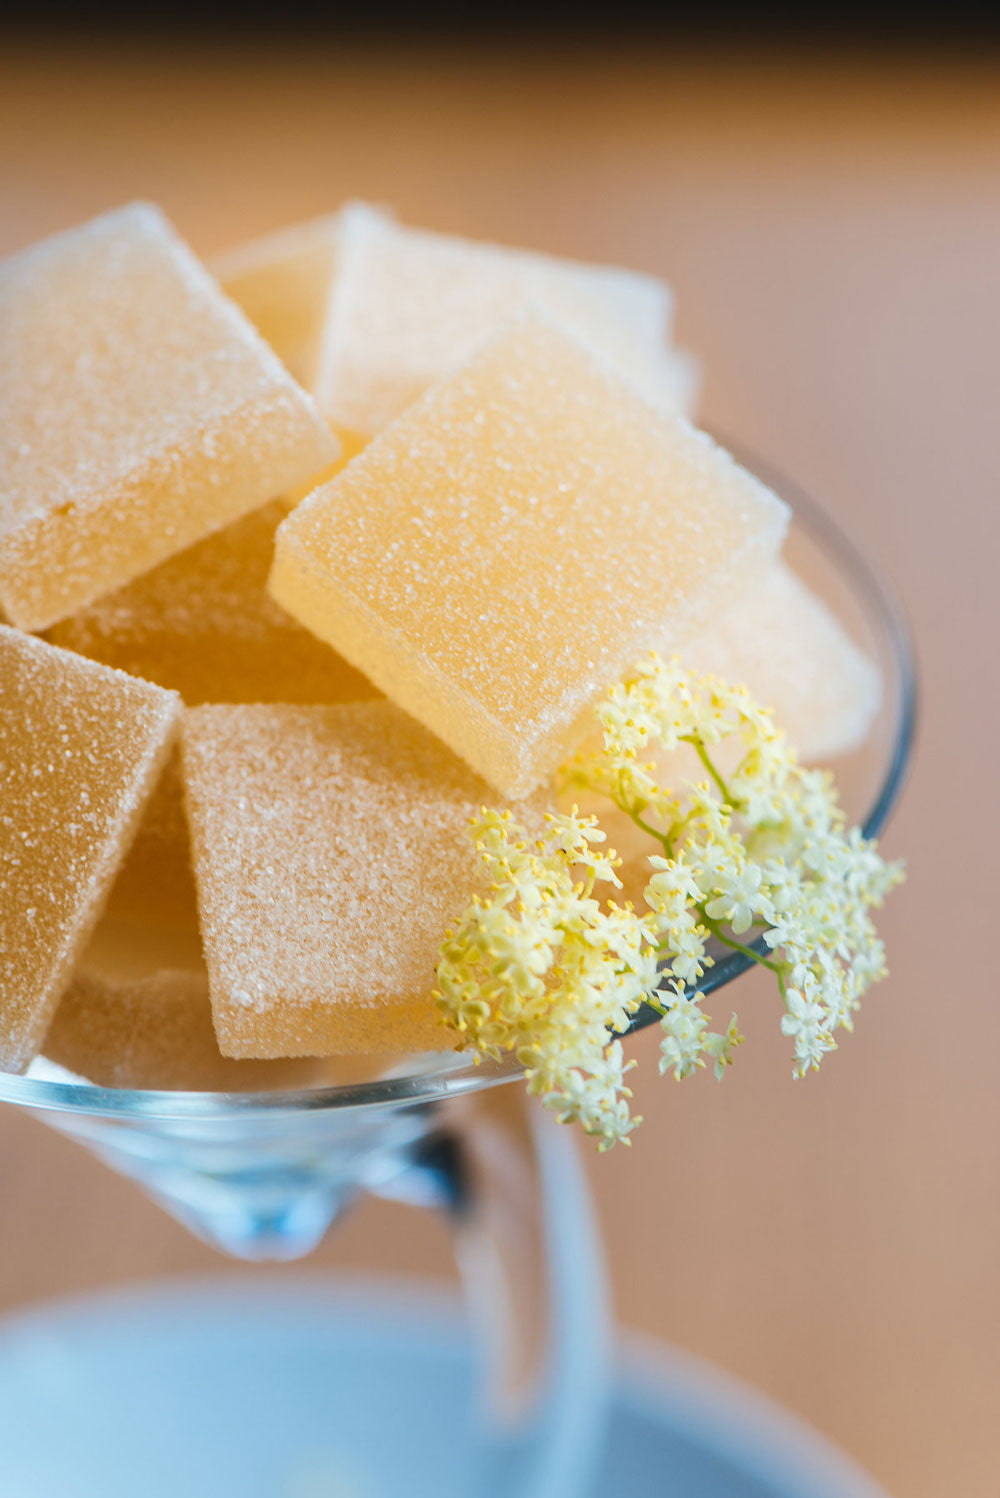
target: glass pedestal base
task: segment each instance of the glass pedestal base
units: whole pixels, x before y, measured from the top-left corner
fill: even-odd
[[[44,1306],[0,1323],[0,1437],[6,1498],[216,1498],[222,1493],[261,1498],[465,1498],[481,1490],[486,1449],[477,1430],[472,1349],[455,1303],[431,1290],[296,1274],[230,1277],[120,1291]],[[880,1489],[809,1429],[744,1387],[679,1354],[626,1344],[613,1394],[608,1429],[579,1498],[867,1498],[879,1498]]]

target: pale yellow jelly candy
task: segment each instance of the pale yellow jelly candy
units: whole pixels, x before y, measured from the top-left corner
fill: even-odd
[[[55,642],[180,692],[189,705],[210,701],[232,702],[275,701],[327,703],[378,695],[374,686],[272,600],[266,590],[276,527],[287,511],[274,501],[193,546],[51,629],[50,638]]]
[[[431,735],[387,701],[325,707],[267,706],[202,706],[184,715],[183,760],[202,928],[217,1036],[224,1055],[258,1057],[449,1048],[453,1039],[440,1022],[432,999],[438,948],[449,923],[465,909],[479,883],[477,859],[468,836],[468,821],[491,795],[486,786]]]
[[[210,266],[226,293],[236,301],[300,384],[309,390],[314,382],[319,344],[335,264],[340,214],[331,214],[277,231],[217,256]]]
[[[280,362],[155,208],[137,203],[44,242],[0,265],[0,604],[11,623],[41,629],[132,579],[197,540],[323,470],[337,455],[337,442]]]
[[[340,451],[337,460],[331,464],[320,474],[315,476],[307,483],[288,490],[281,497],[281,501],[286,510],[293,508],[317,488],[334,478],[368,443],[371,437],[339,427],[336,434],[340,445]]]
[[[253,1091],[368,1082],[403,1060],[402,1056],[360,1056],[314,1059],[237,1061],[221,1056],[214,1031],[208,981],[196,928],[191,932],[139,925],[118,920],[109,909],[97,926],[51,1024],[43,1047],[46,1058],[99,1085],[122,1088]]]
[[[881,701],[881,680],[875,664],[859,650],[831,611],[780,558],[756,580],[750,578],[721,617],[686,643],[681,652],[684,663],[694,670],[715,674],[730,682],[746,684],[753,698],[770,709],[803,760],[822,761],[851,751],[864,741]]]
[[[108,896],[103,925],[111,921],[130,923],[140,932],[165,930],[190,934],[192,950],[199,953],[197,905],[180,771],[179,753],[176,747],[170,754],[141,819],[138,830]]]
[[[105,1087],[140,1089],[245,1092],[365,1083],[385,1073],[387,1057],[279,1060],[235,1060],[221,1056],[214,1032],[207,975],[196,971],[163,969],[139,978],[120,978],[97,971],[78,972],[58,1008],[45,1043],[45,1057],[89,1081]]]
[[[207,973],[197,945],[193,949],[181,936],[121,925],[106,913],[87,948],[49,1028],[43,1048],[46,1058],[97,1084],[106,1087],[238,1091],[301,1086],[337,1080],[330,1064],[311,1061],[283,1062],[238,1062],[222,1057],[214,1034]]]
[[[369,445],[338,478],[305,500],[278,529],[270,588],[278,601],[341,652],[392,698],[436,733],[503,794],[522,795],[553,770],[585,730],[589,706],[608,683],[618,678],[647,646],[671,652],[725,602],[747,573],[777,553],[787,524],[787,507],[711,442],[681,419],[655,413],[627,386],[560,331],[531,321],[499,335],[454,378],[432,390]]]
[[[166,969],[138,979],[119,979],[97,972],[78,972],[59,1006],[45,1042],[46,1057],[91,1082],[108,1087],[203,1090],[231,1090],[268,1085],[267,1063],[238,1062],[222,1058],[215,1040],[206,974],[195,971]]]
[[[39,1048],[59,996],[94,925],[174,738],[181,708],[178,696],[0,625],[0,1068],[23,1069]]]
[[[593,265],[402,227],[385,215],[357,203],[342,211],[335,273],[315,378],[317,405],[337,429],[369,437],[380,430],[433,383],[459,368],[483,341],[527,306],[567,328],[640,386],[648,398],[671,409],[689,411],[696,393],[697,373],[691,359],[666,348],[673,295],[664,282],[634,272]]]

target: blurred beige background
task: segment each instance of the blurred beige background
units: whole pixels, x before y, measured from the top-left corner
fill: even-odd
[[[361,54],[326,44],[306,54],[43,51],[7,44],[0,53],[0,253],[137,194],[157,200],[204,252],[329,208],[349,193],[389,201],[416,223],[632,265],[667,276],[678,291],[680,334],[709,372],[704,417],[771,458],[833,508],[900,586],[912,612],[923,662],[923,732],[914,777],[885,847],[910,858],[910,881],[884,915],[893,972],[824,1074],[794,1085],[767,987],[748,980],[738,1004],[751,1038],[722,1089],[704,1077],[679,1089],[655,1077],[655,1037],[640,1039],[642,1128],[632,1149],[590,1162],[622,1322],[690,1348],[763,1387],[837,1440],[901,1498],[994,1498],[997,1492],[1000,1277],[1000,1096],[995,1079],[1000,1026],[992,958],[1000,832],[995,770],[1000,349],[1000,72],[991,65],[905,61],[730,60],[723,56]],[[0,1307],[109,1282],[224,1267],[128,1186],[39,1124],[8,1110],[0,1114]],[[319,1266],[399,1264],[400,1208],[366,1205],[316,1256]],[[408,1213],[405,1257],[411,1267],[447,1274],[445,1238],[436,1223]]]

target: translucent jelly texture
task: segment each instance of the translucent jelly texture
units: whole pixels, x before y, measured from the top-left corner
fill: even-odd
[[[45,627],[127,582],[200,538],[326,468],[337,457],[337,443],[306,395],[155,208],[137,203],[46,241],[0,264],[0,607],[11,622],[30,629]]]
[[[745,586],[722,616],[685,645],[682,654],[686,665],[746,685],[755,699],[772,710],[803,760],[822,760],[853,751],[866,737],[881,700],[881,681],[877,667],[858,649],[825,603],[780,559],[758,581],[748,577]]]
[[[180,692],[190,706],[210,701],[330,703],[378,695],[375,686],[296,621],[267,594],[266,583],[273,556],[275,529],[288,511],[277,500],[204,539],[124,587],[52,628],[49,637],[55,642]]]
[[[649,646],[670,653],[699,629],[782,545],[788,508],[686,421],[657,412],[563,332],[531,319],[497,336],[457,375],[433,389],[377,438],[341,475],[300,504],[279,528],[270,589],[279,602],[442,739],[499,791],[519,797],[555,768],[584,730],[589,706]]]
[[[47,1058],[103,1087],[201,1090],[235,1090],[269,1084],[268,1063],[238,1062],[221,1057],[213,1028],[207,976],[196,971],[166,969],[141,977],[118,978],[104,973],[82,971],[75,976],[55,1015],[44,1047]]]
[[[181,705],[178,696],[0,625],[0,1068],[21,1070],[39,1049],[57,1002],[96,921],[176,734]]]
[[[341,214],[331,214],[276,232],[236,248],[216,258],[210,266],[226,293],[236,301],[299,383],[309,390],[313,386],[327,300],[335,267]]]
[[[440,743],[388,701],[325,707],[268,706],[200,707],[184,715],[183,759],[204,945],[220,1049],[229,1056],[258,1057],[449,1048],[449,1033],[440,1025],[432,999],[438,948],[449,923],[465,908],[479,883],[477,858],[468,837],[468,822],[491,792]]]
[[[121,920],[109,907],[85,950],[50,1025],[44,1044],[45,1057],[96,1084],[109,1087],[227,1091],[259,1091],[367,1081],[401,1058],[355,1056],[324,1059],[234,1060],[221,1056],[213,1027],[208,978],[197,930],[157,928]]]
[[[433,384],[462,365],[483,341],[525,308],[532,308],[572,332],[640,386],[648,398],[673,410],[690,411],[696,393],[697,373],[688,357],[666,347],[673,301],[668,285],[652,277],[616,268],[597,266],[405,227],[371,208],[355,203],[341,213],[336,269],[315,377],[316,403],[338,430],[370,438]]]
[[[105,919],[130,923],[138,932],[164,929],[190,934],[196,951],[198,925],[196,896],[180,771],[179,751],[176,747],[170,753],[141,818],[137,832],[114,881],[106,904]]]
[[[214,1032],[207,974],[191,970],[162,969],[140,977],[118,977],[95,969],[78,972],[57,1010],[44,1046],[47,1058],[94,1083],[105,1087],[230,1092],[264,1091],[367,1081],[378,1074],[386,1058],[354,1057],[339,1061],[304,1059],[276,1060],[235,1060],[221,1056]]]

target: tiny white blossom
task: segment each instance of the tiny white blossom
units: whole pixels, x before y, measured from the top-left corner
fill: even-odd
[[[731,927],[735,935],[741,935],[752,926],[755,915],[759,913],[769,920],[773,918],[774,912],[766,892],[761,889],[763,871],[758,865],[751,863],[742,867],[722,871],[717,875],[714,896],[705,906],[706,913],[711,919],[726,921]]]
[[[786,996],[787,1013],[782,1017],[781,1026],[783,1033],[795,1039],[796,1073],[803,1077],[808,1070],[818,1068],[822,1055],[837,1047],[826,1027],[827,1014],[823,1006],[813,994],[795,989],[788,989]]]
[[[703,1053],[706,1044],[705,1033],[709,1021],[699,1008],[697,998],[678,988],[675,998],[661,1019],[662,1032],[660,1071],[672,1070],[676,1079],[680,1080],[705,1065]]]
[[[706,1055],[714,1060],[714,1073],[716,1080],[721,1081],[725,1073],[725,1068],[733,1064],[733,1050],[744,1042],[744,1037],[739,1033],[736,1016],[734,1013],[725,1033],[711,1033],[706,1038],[704,1047]]]

